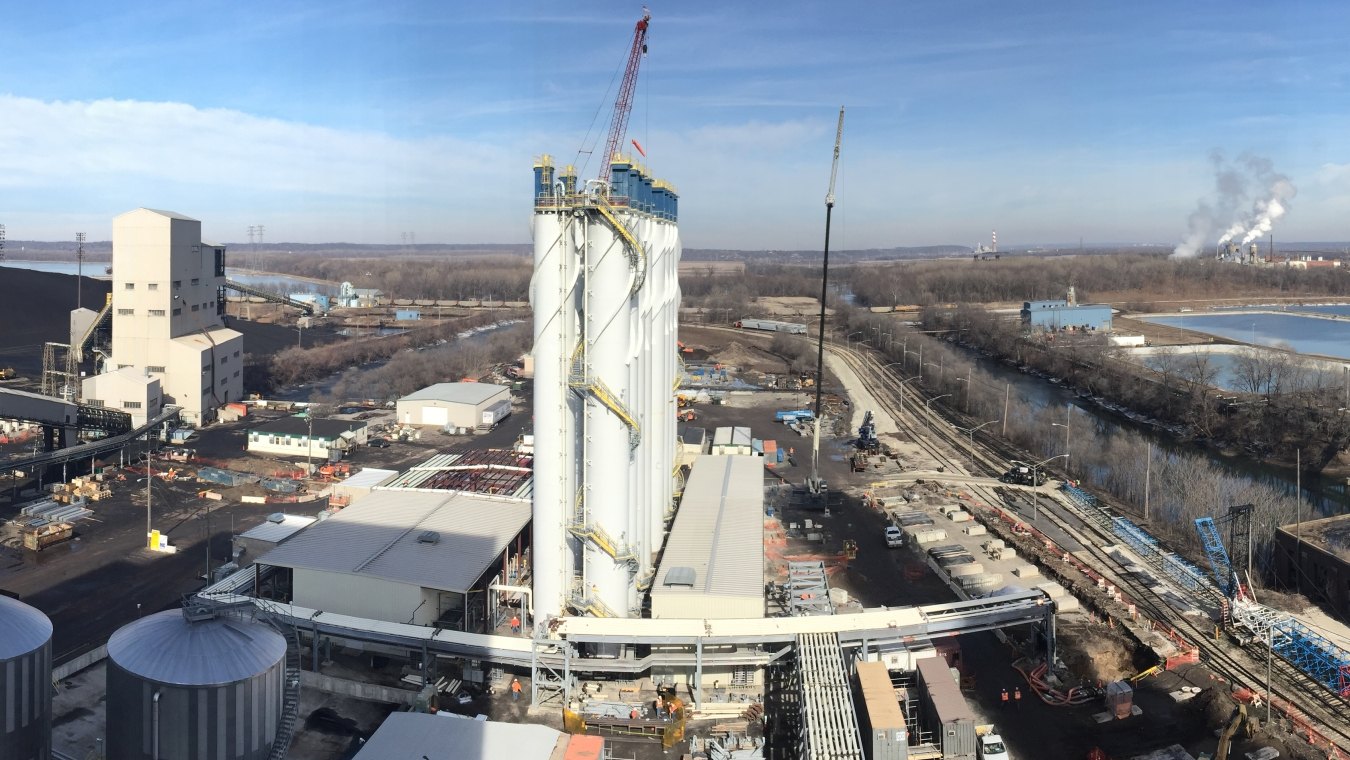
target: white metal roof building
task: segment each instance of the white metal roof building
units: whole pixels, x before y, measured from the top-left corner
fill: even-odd
[[[511,758],[515,760],[548,760],[552,757],[561,757],[570,737],[545,725],[476,720],[422,713],[395,712],[390,714],[355,756],[355,760],[388,760],[394,758],[462,758],[476,760]]]
[[[762,461],[754,456],[701,456],[694,464],[669,536],[651,593],[652,618],[755,618],[764,616],[763,543],[764,501]]]
[[[510,407],[510,390],[508,386],[485,383],[460,382],[456,383],[440,383],[421,389],[396,401],[397,420],[402,424],[444,427],[448,426],[474,428],[482,422],[484,412],[500,407],[504,402],[508,411]]]
[[[442,626],[459,630],[480,630],[486,621],[486,594],[479,593],[524,546],[524,532],[530,519],[531,503],[527,500],[457,492],[418,492],[377,490],[326,520],[319,522],[257,560],[260,565],[291,570],[291,603],[325,611],[392,622]]]

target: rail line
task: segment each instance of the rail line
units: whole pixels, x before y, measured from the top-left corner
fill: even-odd
[[[1266,649],[1257,642],[1237,648],[1216,637],[1211,619],[1196,620],[1173,609],[1167,600],[1101,546],[1119,544],[1119,538],[1075,506],[1046,494],[1030,494],[1040,500],[1038,513],[1092,554],[1093,570],[1128,595],[1137,611],[1165,628],[1173,629],[1199,650],[1209,668],[1222,677],[1260,693],[1264,681]],[[1020,453],[1009,444],[992,436],[977,437],[972,448],[970,440],[953,429],[943,415],[924,406],[922,392],[902,384],[872,355],[831,342],[826,348],[861,378],[884,412],[893,417],[898,429],[909,432],[914,443],[945,468],[959,467],[972,475],[1003,473]],[[1273,703],[1288,715],[1297,730],[1311,726],[1339,751],[1350,753],[1350,702],[1327,690],[1285,660],[1276,657],[1272,671]],[[996,486],[968,482],[962,486],[983,500],[986,508],[1004,502]]]

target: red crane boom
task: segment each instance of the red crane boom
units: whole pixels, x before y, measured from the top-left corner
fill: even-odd
[[[641,59],[646,50],[645,40],[650,21],[650,12],[644,7],[643,17],[636,24],[623,79],[621,83],[615,103],[606,148],[601,161],[599,179],[608,181],[610,173],[610,164],[624,139],[630,114]]]

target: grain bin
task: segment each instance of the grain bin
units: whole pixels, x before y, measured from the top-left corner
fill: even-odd
[[[160,612],[122,627],[108,642],[107,687],[107,758],[116,760],[265,760],[276,737],[283,703],[287,640],[273,629],[236,610],[203,615],[199,608]]]
[[[30,606],[0,595],[0,758],[19,760],[49,760],[51,747],[51,645],[52,625],[44,614]]]

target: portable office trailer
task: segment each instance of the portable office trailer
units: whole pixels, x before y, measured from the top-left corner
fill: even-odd
[[[919,660],[916,668],[922,688],[923,719],[942,750],[944,760],[974,760],[977,750],[976,717],[963,696],[945,660],[934,658]]]
[[[885,662],[858,662],[856,672],[856,683],[861,709],[858,716],[863,735],[864,754],[867,760],[908,760],[908,734],[904,714],[900,707]]]

